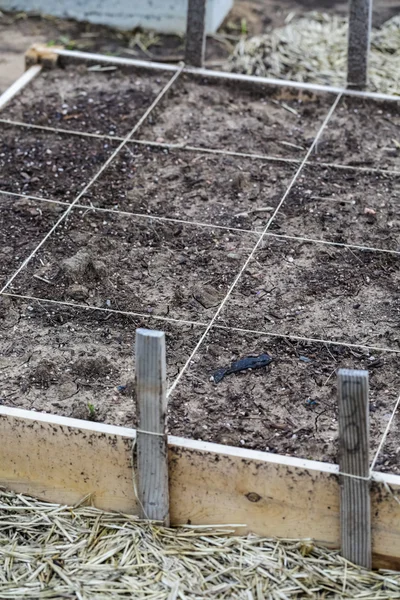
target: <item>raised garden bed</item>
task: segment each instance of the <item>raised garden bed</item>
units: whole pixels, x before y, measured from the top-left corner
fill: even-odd
[[[2,111],[2,165],[0,197],[2,208],[2,277],[0,357],[0,391],[3,405],[121,426],[135,426],[133,338],[138,326],[167,332],[169,394],[168,433],[192,439],[171,452],[175,480],[196,480],[203,441],[227,445],[226,455],[218,459],[235,469],[234,484],[246,463],[240,449],[264,451],[250,456],[267,470],[296,477],[324,465],[312,485],[328,485],[333,498],[337,492],[337,410],[336,371],[343,367],[370,371],[371,465],[393,473],[400,470],[394,426],[400,390],[399,285],[399,232],[397,156],[382,146],[382,120],[395,119],[399,105],[342,97],[332,114],[335,94],[224,82],[181,73],[167,93],[160,93],[170,78],[164,73],[133,70],[91,71],[72,66],[42,75]],[[267,352],[274,359],[268,367],[229,375],[216,385],[212,374],[234,360]],[[115,452],[124,457],[122,478],[127,486],[127,442],[135,435],[130,430],[104,429],[96,423],[95,443],[103,444],[101,431],[115,439]],[[347,110],[349,122],[378,119],[380,125],[369,129],[365,154],[358,147],[360,140],[345,127]],[[115,500],[101,500],[102,507],[127,508],[134,492],[130,491]],[[269,491],[251,496],[250,484],[237,518],[246,513],[247,502],[259,502]],[[63,422],[50,416],[42,432],[54,427],[55,437],[64,435]],[[194,507],[176,513],[191,521]],[[384,548],[380,554],[397,556],[396,550]],[[271,454],[284,461],[276,468]],[[307,463],[297,459],[320,460],[326,463]]]
[[[172,384],[211,321],[216,325],[203,341],[170,398],[169,430],[182,436],[334,462],[337,451],[335,372],[340,367],[365,368],[371,370],[372,447],[377,448],[400,391],[397,373],[400,347],[397,324],[400,310],[398,256],[398,175],[306,165],[280,203],[335,98],[330,94],[201,80],[183,75],[150,114],[135,136],[154,144],[127,142],[5,291],[37,299],[30,301],[3,299],[3,319],[18,323],[4,332],[1,351],[8,366],[1,370],[3,396],[19,406],[124,425],[134,424],[131,345],[137,325],[166,329]],[[39,198],[71,203],[117,147],[117,141],[87,137],[74,132],[124,136],[131,130],[169,78],[164,73],[135,70],[88,71],[85,65],[71,66],[41,75],[2,111],[2,118],[72,130],[65,134],[3,123],[1,191],[36,196],[30,199],[3,195],[3,285],[66,208]],[[308,162],[327,160],[352,165],[351,151],[355,143],[360,158],[359,129],[350,140],[354,119],[366,126],[372,117],[380,124],[368,129],[368,152],[381,146],[381,128],[391,127],[399,105],[352,98],[340,101]],[[217,386],[211,379],[214,371],[236,359],[267,351],[274,357],[271,367],[230,376]],[[269,154],[278,161],[227,154],[223,151]],[[33,360],[13,341],[17,337],[35,348]],[[186,144],[197,148],[170,149],[167,143]],[[237,276],[257,243],[257,249],[236,282]],[[373,164],[367,155],[356,164],[367,167]],[[114,315],[107,310],[131,312],[141,316]],[[81,309],[59,305],[58,301],[81,305]],[[21,365],[10,367],[17,356],[22,358]],[[95,406],[95,413],[88,414],[88,404]],[[237,327],[259,333],[234,331]],[[371,247],[363,251],[350,245]],[[108,335],[100,333],[103,322]],[[11,238],[5,233],[17,229]]]

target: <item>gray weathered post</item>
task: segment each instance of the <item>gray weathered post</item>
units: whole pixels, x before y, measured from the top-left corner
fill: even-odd
[[[345,369],[340,369],[338,375],[339,427],[339,469],[342,474],[341,497],[341,538],[342,556],[354,563],[367,568],[371,568],[371,516],[369,470],[369,432],[368,371]]]
[[[348,54],[348,62],[347,83],[349,87],[362,88],[366,86],[368,82],[368,64],[370,48],[370,39],[372,12],[372,0],[350,0],[349,15]]]
[[[206,10],[207,0],[188,0],[187,26],[186,33],[185,63],[191,66],[198,67],[203,67],[204,62],[206,38]]]
[[[138,493],[142,518],[160,521],[169,526],[168,450],[167,436],[165,432],[166,412],[167,405],[166,398],[166,377],[165,334],[161,332],[142,329],[137,329],[136,334],[136,383],[138,422],[137,439],[137,467]]]

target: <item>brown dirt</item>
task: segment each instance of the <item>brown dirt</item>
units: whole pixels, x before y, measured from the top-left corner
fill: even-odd
[[[140,130],[140,139],[165,141],[169,143],[180,143],[195,146],[225,149],[233,151],[258,153],[302,159],[320,127],[333,100],[330,94],[317,95],[285,89],[260,86],[255,87],[204,80],[196,83],[184,75],[151,115]]]
[[[292,335],[399,349],[400,341],[398,326],[400,311],[400,303],[398,259],[395,255],[332,247],[321,244],[284,240],[274,237],[267,237],[246,270],[242,278],[222,313],[221,322],[228,325]]]
[[[328,240],[334,242],[360,245],[400,251],[400,176],[391,176],[380,173],[367,173],[309,166],[298,179],[271,228],[274,233]]]
[[[207,228],[200,228],[173,223],[163,223],[112,214],[95,213],[91,211],[75,210],[59,228],[12,285],[12,291],[52,299],[84,302],[96,306],[167,316],[179,319],[187,319],[208,322],[227,291],[242,263],[255,243],[256,237],[252,234],[240,234]]]
[[[295,171],[295,166],[231,156],[211,155],[181,150],[170,150],[130,144],[111,164],[85,196],[95,207],[114,208],[130,212],[185,219],[236,228],[262,228],[279,202]]]
[[[255,244],[258,233],[218,229],[215,225],[263,229],[279,199],[296,166],[273,162],[130,144],[86,196],[87,207],[76,207],[14,282],[11,291],[37,296],[42,302],[2,299],[0,331],[0,390],[4,403],[84,418],[91,417],[88,405],[95,405],[95,418],[117,424],[134,424],[131,350],[136,326],[163,328],[168,332],[169,378],[172,383],[204,331],[204,327],[162,322],[150,318],[157,315],[208,323]],[[213,329],[170,399],[169,430],[175,434],[323,460],[336,460],[336,394],[335,371],[339,366],[368,368],[371,375],[371,411],[373,451],[385,427],[399,390],[399,354],[309,342],[299,343],[276,337],[284,334],[400,349],[398,328],[400,307],[398,257],[391,253],[361,251],[279,238],[278,234],[301,235],[393,248],[398,246],[397,176],[357,173],[309,166],[284,203],[269,236],[262,243],[224,309],[217,324],[266,331],[265,335]],[[154,117],[154,133],[146,124],[145,136],[214,145],[223,148],[254,150],[301,158],[330,105],[325,99],[276,93],[269,95],[212,84],[215,100],[204,82],[197,89],[188,78]],[[66,134],[61,136],[17,128],[5,130],[8,147],[1,153],[3,185],[6,189],[70,200],[93,175],[113,144]],[[55,222],[62,207],[37,200],[13,200],[4,195],[1,228],[2,275],[6,280]],[[210,379],[213,372],[233,360],[267,351],[275,358],[270,368],[229,376],[216,386]],[[116,316],[108,312],[62,307],[45,303],[46,299],[148,314],[146,318]],[[110,104],[90,116],[93,128],[120,122],[121,107]],[[147,214],[148,218],[91,209],[89,201],[104,208],[115,207]],[[204,221],[209,227],[151,219],[152,215]],[[332,198],[334,192],[340,199],[335,216],[314,197]],[[47,114],[55,114],[56,92],[49,79]],[[397,445],[392,441],[382,466],[395,464]],[[91,92],[88,82],[85,88],[95,107],[101,106],[102,90]],[[117,94],[110,82],[120,75],[103,74],[110,93]],[[162,130],[169,110],[175,129]],[[302,145],[302,151],[278,143],[282,141]],[[346,144],[334,159],[346,160]],[[194,115],[195,127],[190,129],[188,112]],[[376,211],[376,215],[364,213],[366,207]],[[265,211],[251,214],[252,206]],[[49,155],[51,166],[42,158]]]
[[[63,69],[57,69],[45,72],[41,77],[37,78],[8,106],[1,113],[3,118],[41,125],[108,135],[127,135],[170,78],[166,73],[142,70],[125,73],[120,68],[113,71],[89,71],[87,65],[83,64],[78,66],[67,66]]]
[[[1,194],[0,199],[1,208],[0,213],[0,287],[2,287],[23,261],[37,245],[65,209],[63,206],[43,203],[34,205],[27,200],[11,198]]]
[[[165,330],[168,349],[168,376],[171,381],[178,373],[203,332],[203,328],[142,319],[95,311],[56,306],[48,303],[29,302],[3,297],[0,301],[0,401],[7,405],[83,419],[91,419],[90,405],[94,406],[94,420],[128,426],[135,426],[134,379],[134,337],[136,328],[144,327]]]
[[[399,134],[400,120],[400,107],[398,102],[373,102],[356,98],[344,98],[340,103],[324,133],[323,138],[318,145],[318,152],[317,159],[327,162],[340,162],[341,164],[369,166],[400,171],[400,138]]]
[[[1,125],[0,138],[0,190],[54,199],[68,202],[74,199],[104,163],[111,153],[114,147],[112,142],[84,138],[76,136],[70,137],[34,130],[12,127]]]
[[[371,458],[375,452],[394,406],[400,383],[399,367],[400,356],[330,345],[290,341],[267,336],[213,329],[170,402],[169,427],[174,434],[226,444],[332,462],[337,460],[337,405],[335,373],[338,368],[368,369],[370,373]],[[266,352],[274,358],[269,367],[226,376],[218,385],[210,380],[215,371],[244,356],[259,355]]]

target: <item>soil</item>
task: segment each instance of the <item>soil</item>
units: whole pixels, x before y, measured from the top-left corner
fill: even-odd
[[[370,247],[400,251],[400,177],[381,173],[368,173],[338,169],[307,166],[296,182],[283,206],[273,223],[271,229],[274,233],[328,240],[333,242],[368,246]]]
[[[340,368],[369,369],[370,376],[371,459],[375,452],[394,407],[400,384],[400,355],[345,348],[341,346],[291,341],[277,337],[213,329],[193,361],[191,368],[170,400],[169,415],[169,429],[177,435],[305,458],[333,462],[337,461],[337,415],[336,370]],[[230,365],[232,361],[243,357],[267,353],[274,359],[270,366],[227,376],[218,385],[211,381],[212,375],[218,368]]]
[[[165,316],[177,319],[195,320],[207,323],[226,294],[237,272],[257,240],[255,234],[246,233],[238,234],[233,232],[209,228],[199,228],[189,225],[138,219],[125,215],[107,214],[77,209],[60,225],[47,243],[36,255],[21,275],[14,280],[11,288],[13,292],[24,293],[38,297],[69,301],[85,302],[91,305]]]
[[[44,203],[34,205],[29,200],[12,198],[1,193],[0,198],[1,209],[0,214],[0,287],[2,287],[23,261],[44,237],[65,209],[65,206]]]
[[[55,199],[66,202],[73,200],[105,162],[115,147],[113,142],[75,136],[71,137],[29,129],[10,127],[2,124],[0,134],[0,189],[4,191]]]
[[[204,81],[196,87],[192,78],[184,78],[138,135],[160,142],[160,147],[130,142],[105,171],[64,220],[8,288],[9,292],[32,296],[41,300],[20,300],[2,296],[0,318],[0,389],[3,403],[123,425],[135,425],[132,347],[136,326],[166,330],[170,384],[175,380],[253,249],[331,105],[331,98],[274,90],[269,93]],[[286,235],[355,243],[383,249],[398,250],[398,175],[309,166],[300,175],[212,328],[171,396],[169,404],[169,431],[178,435],[333,462],[337,457],[336,370],[340,367],[368,368],[371,382],[371,455],[377,448],[399,394],[400,306],[398,254],[279,237]],[[66,134],[49,134],[17,127],[4,129],[7,138],[1,175],[2,189],[71,202],[110,154],[115,142]],[[6,281],[48,232],[66,206],[32,198],[17,199],[2,194],[2,276]],[[271,366],[226,377],[218,386],[210,380],[212,373],[236,359],[267,352],[274,356]],[[118,128],[122,107],[110,104],[75,122],[73,127],[123,131],[127,123]],[[295,160],[289,163],[162,147],[162,140],[223,149],[269,153]],[[47,79],[46,115],[54,115],[58,104],[55,80]],[[101,73],[109,94],[119,95],[111,81],[127,81],[126,73]],[[104,86],[91,92],[89,79],[83,88],[94,107],[102,106]],[[380,466],[397,465],[395,432]],[[346,162],[348,148],[344,142],[332,160]],[[326,143],[332,128],[322,142],[317,159],[326,160]],[[108,309],[131,311],[138,315],[116,315]],[[328,342],[296,341],[296,335]],[[9,105],[11,112],[24,104],[22,99]],[[365,105],[366,114],[372,115],[375,102]],[[71,302],[69,308],[49,301]],[[326,205],[338,199],[335,210]],[[359,344],[381,348],[370,351]],[[370,148],[379,148],[371,136]],[[155,317],[187,321],[170,322]]]
[[[134,394],[134,338],[136,329],[142,327],[160,329],[160,322],[150,319],[141,319],[98,311],[77,309],[43,302],[29,302],[3,296],[0,300],[0,401],[9,406],[18,407],[82,419],[94,420],[132,427],[136,425]],[[161,327],[165,333],[168,347],[167,371],[170,381],[175,378],[203,332],[204,328],[181,324],[162,322]]]
[[[206,79],[194,82],[190,77],[182,76],[166,98],[157,106],[139,132],[139,139],[177,143],[209,148],[225,149],[233,151],[257,153],[302,159],[321,125],[334,98],[329,94],[316,95],[283,88],[276,88],[263,86],[251,87],[242,84],[210,81]]]
[[[18,95],[15,100],[2,111],[2,118],[35,124],[113,136],[114,135],[124,136],[128,134],[170,78],[168,74],[159,71],[131,70],[127,74],[120,68],[103,71],[90,71],[86,64],[43,72],[43,76],[37,78]]]
[[[267,236],[245,272],[221,314],[220,322],[227,325],[290,335],[382,347],[398,350],[400,346],[399,324],[400,310],[400,275],[397,255],[333,247],[322,244],[296,241]]]
[[[228,227],[250,229],[262,229],[283,195],[297,167],[279,163],[240,157],[174,150],[136,145],[131,145],[122,151],[85,195],[85,199],[97,207],[121,210],[136,213],[176,218]]]
[[[399,134],[400,120],[400,107],[398,102],[380,102],[348,97],[341,101],[330,121],[318,146],[318,153],[317,160],[350,165],[370,166],[375,168],[394,169],[400,172],[400,138]]]

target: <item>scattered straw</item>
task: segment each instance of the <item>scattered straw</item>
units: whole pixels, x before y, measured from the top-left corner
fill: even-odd
[[[229,70],[241,73],[337,86],[341,87],[345,86],[346,80],[347,43],[348,25],[347,19],[322,13],[311,12],[298,19],[293,18],[283,27],[275,29],[264,35],[240,40],[230,58]],[[369,67],[369,90],[392,94],[400,94],[400,16],[396,16],[383,24],[381,28],[372,32],[371,41],[371,51]]]
[[[47,503],[0,489],[0,599],[117,599],[128,598],[157,600],[214,599],[273,600],[293,598],[331,598],[400,599],[400,573],[386,571],[370,572],[347,563],[337,552],[315,547],[310,541],[287,540],[279,541],[252,536],[242,537],[229,536],[229,528],[188,527],[171,530],[124,515],[102,512],[90,506],[70,507]]]

